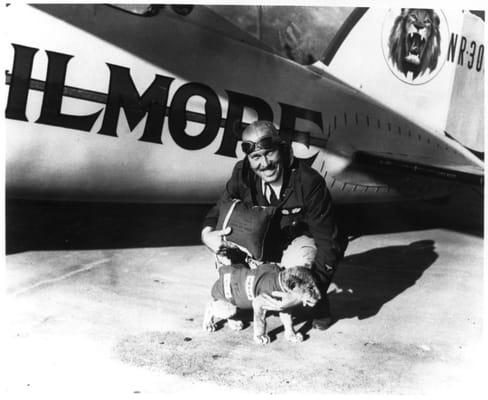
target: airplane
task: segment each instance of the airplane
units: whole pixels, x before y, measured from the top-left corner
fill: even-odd
[[[304,63],[287,56],[207,7],[186,5],[11,4],[5,9],[8,45],[4,77],[7,90],[5,117],[6,151],[6,193],[9,198],[154,203],[210,203],[216,201],[236,161],[244,156],[238,144],[243,127],[259,118],[273,121],[284,138],[292,142],[295,157],[304,159],[323,176],[336,203],[361,203],[449,196],[460,182],[482,187],[484,172],[484,14],[458,9],[356,8],[350,12],[323,55]],[[294,55],[300,49],[292,21],[280,37]]]
[[[21,4],[13,2],[4,9],[5,121],[4,126],[7,208],[5,274],[6,363],[10,376],[4,379],[8,393],[70,394],[81,391],[114,394],[194,392],[229,395],[228,384],[247,390],[279,393],[287,391],[420,394],[446,392],[479,393],[481,363],[470,362],[479,351],[483,322],[483,236],[476,231],[460,232],[443,223],[447,213],[442,206],[442,223],[416,224],[447,198],[458,215],[470,207],[465,196],[457,196],[459,188],[476,188],[482,198],[483,162],[484,15],[468,11],[434,9],[427,13],[399,9],[302,7],[254,9],[253,20],[242,9],[183,5]],[[325,334],[311,331],[305,345],[291,349],[274,346],[273,354],[247,349],[246,334],[226,334],[212,339],[200,332],[203,307],[215,279],[214,258],[200,241],[200,220],[208,204],[216,200],[237,160],[243,157],[239,141],[243,127],[258,118],[272,120],[293,147],[294,153],[322,174],[336,203],[343,203],[355,229],[345,229],[351,241],[329,292],[335,323]],[[417,13],[440,34],[437,61],[420,71],[418,61],[428,29],[407,30]],[[397,20],[404,23],[404,60],[390,57],[390,38]],[[413,199],[425,199],[420,213],[389,212],[380,202],[399,201],[392,205],[414,210]],[[162,206],[148,203],[199,203],[203,206]],[[267,13],[279,12],[278,29]],[[242,366],[249,357],[258,357],[246,369],[242,375]]]

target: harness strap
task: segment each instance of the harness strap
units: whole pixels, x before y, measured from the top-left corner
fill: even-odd
[[[232,298],[231,283],[231,273],[225,273],[223,276],[223,282],[224,294],[227,299],[231,300],[233,297]]]
[[[238,203],[242,200],[239,199],[234,199],[227,213],[223,222],[222,229],[225,230],[229,222],[231,216],[237,204]]]
[[[286,293],[290,293],[291,291],[284,285],[283,278],[283,273],[279,271],[278,282],[282,291]]]
[[[245,289],[246,293],[248,299],[252,301],[255,297],[255,295],[253,290],[255,279],[255,275],[253,274],[251,274],[246,277],[245,285]]]

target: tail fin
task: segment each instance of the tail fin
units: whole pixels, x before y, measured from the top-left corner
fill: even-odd
[[[446,128],[446,133],[468,148],[476,153],[482,153],[484,149],[484,48],[483,40],[484,30],[484,20],[470,13],[465,13],[462,33],[458,35],[452,32],[449,44],[448,59],[457,56],[454,60],[456,67]],[[463,58],[464,48],[466,52]]]
[[[398,112],[440,135],[446,134],[474,152],[483,152],[484,108],[484,20],[468,11],[431,9],[393,9],[365,8],[353,11],[324,56],[325,69],[338,78]]]

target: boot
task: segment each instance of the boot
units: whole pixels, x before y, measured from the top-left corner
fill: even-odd
[[[314,318],[312,322],[312,328],[320,330],[325,330],[331,326],[333,321],[330,310],[329,299],[326,293],[322,298],[316,305],[313,310],[313,316]]]

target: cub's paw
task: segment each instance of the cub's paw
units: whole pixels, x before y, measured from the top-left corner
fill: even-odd
[[[239,331],[243,329],[244,327],[244,323],[240,320],[228,319],[228,325],[231,330],[235,331]]]
[[[210,322],[204,322],[202,326],[203,330],[210,333],[215,331],[216,329],[216,324],[212,321],[208,321]]]
[[[204,331],[209,332],[214,332],[217,328],[217,327],[214,320],[213,313],[212,315],[210,308],[206,309],[202,323],[202,327]]]
[[[266,345],[270,343],[270,339],[268,335],[262,335],[260,336],[254,336],[254,339],[255,343],[262,345]]]
[[[304,341],[303,340],[303,336],[302,334],[298,332],[299,333],[294,333],[286,334],[285,332],[285,339],[290,342],[296,343]]]

